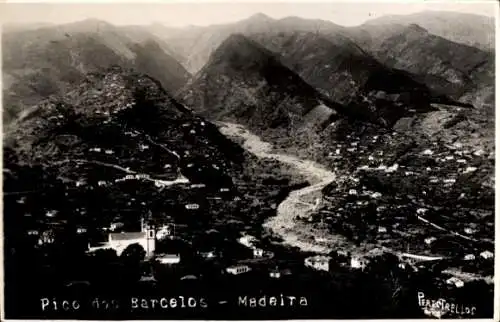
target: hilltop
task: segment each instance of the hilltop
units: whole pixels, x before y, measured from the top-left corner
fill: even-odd
[[[152,36],[145,35],[132,37],[127,33],[108,23],[93,19],[64,25],[48,26],[36,29],[4,31],[2,39],[3,59],[4,96],[5,104],[4,121],[9,122],[13,119],[24,109],[51,95],[61,95],[86,78],[86,73],[99,71],[117,65],[127,68],[132,68],[157,78],[169,92],[174,92],[187,81],[189,74],[170,54],[166,44]]]

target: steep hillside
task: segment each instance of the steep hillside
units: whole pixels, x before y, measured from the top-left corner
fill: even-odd
[[[3,231],[6,263],[6,292],[10,302],[8,314],[25,317],[46,314],[39,306],[41,296],[65,297],[75,294],[68,286],[74,280],[87,280],[90,288],[83,294],[109,294],[115,298],[136,296],[141,290],[141,269],[132,265],[113,265],[112,271],[92,254],[86,254],[89,245],[107,240],[110,225],[118,221],[124,224],[123,231],[138,231],[141,218],[149,218],[158,226],[175,224],[174,249],[170,239],[157,241],[156,253],[177,249],[185,259],[200,251],[216,249],[229,258],[239,258],[245,250],[236,242],[242,233],[262,234],[262,221],[274,214],[276,206],[302,178],[270,159],[258,160],[221,134],[214,124],[194,115],[165,92],[157,81],[146,75],[125,71],[117,67],[101,73],[88,74],[85,81],[76,85],[61,98],[39,102],[8,126],[4,135],[3,187],[4,223],[9,228]],[[168,287],[175,279],[161,270],[154,275]],[[77,311],[75,316],[89,318],[96,317],[95,312]],[[61,318],[60,311],[53,311],[51,317]],[[200,261],[193,261],[193,267],[200,267]],[[123,318],[131,313],[124,307]],[[113,263],[120,263],[120,258],[116,257]],[[22,308],[15,304],[24,301]],[[214,288],[220,282],[216,278]]]
[[[304,116],[316,107],[325,104],[335,109],[340,106],[328,102],[312,87],[305,82],[296,74],[281,64],[278,57],[251,40],[240,34],[234,34],[227,39],[212,55],[206,66],[197,74],[195,78],[185,89],[182,94],[187,105],[206,116],[218,120],[231,120],[248,125],[252,128],[261,131],[275,128],[288,129],[296,128],[304,124]],[[331,109],[330,117],[336,113]]]
[[[407,71],[418,75],[420,79],[432,88],[447,94],[466,103],[473,103],[477,106],[488,105],[492,106],[494,99],[494,55],[470,46],[458,44],[441,37],[431,34],[426,30],[416,25],[411,25],[395,32],[381,43],[379,47],[375,49],[374,53],[381,61],[389,66]]]
[[[65,94],[62,98],[46,100],[30,108],[18,119],[7,127],[4,139],[7,148],[14,152],[20,164],[29,166],[37,164],[50,169],[60,162],[57,170],[60,176],[77,176],[74,165],[85,159],[81,164],[85,169],[89,164],[108,163],[118,165],[131,173],[154,173],[160,177],[177,176],[177,169],[181,170],[187,160],[207,155],[226,163],[219,145],[225,142],[212,125],[194,116],[180,104],[174,101],[161,87],[159,82],[147,76],[124,71],[119,67],[114,67],[106,73],[92,73],[86,75],[86,80]],[[166,163],[171,165],[166,171],[163,167]]]
[[[35,104],[41,99],[51,95],[60,95],[85,78],[85,73],[102,70],[112,65],[119,65],[126,68],[133,68],[137,70],[157,77],[165,88],[170,92],[174,92],[185,83],[189,75],[183,67],[164,50],[165,46],[160,45],[153,39],[143,38],[137,41],[110,24],[96,20],[87,20],[80,22],[58,26],[54,26],[15,32],[4,32],[2,39],[3,55],[4,94],[5,106],[4,120],[8,122],[27,106]]]
[[[458,43],[476,47],[480,49],[490,51],[495,49],[495,39],[494,35],[495,29],[495,22],[493,17],[489,17],[478,15],[455,12],[437,11],[426,11],[408,15],[396,15],[384,16],[370,20],[360,27],[370,33],[373,29],[382,27],[389,28],[395,25],[405,25],[416,24],[426,29],[433,34]],[[377,37],[374,33],[372,36]]]
[[[280,56],[283,63],[297,73],[306,81],[332,99],[341,103],[346,103],[351,95],[363,86],[369,74],[376,69],[382,66],[374,59],[365,53],[354,43],[345,37],[327,37],[316,33],[302,32],[273,32],[254,34],[249,37]]]
[[[431,97],[437,97],[438,93],[431,93],[426,86],[416,81],[413,76],[408,73],[387,67],[380,63],[351,40],[341,35],[322,35],[318,33],[302,32],[281,32],[277,33],[263,33],[250,36],[264,46],[281,56],[281,60],[290,68],[297,73],[307,82],[331,99],[342,104],[349,105],[348,111],[361,110],[367,110],[366,103],[375,106],[377,100],[382,101],[386,98],[386,103],[392,106],[395,112],[404,112],[410,108],[421,110],[428,109]],[[393,117],[381,110],[379,105],[376,110],[390,122]]]
[[[22,231],[31,225],[40,225],[55,220],[64,222],[74,239],[75,225],[82,225],[90,230],[108,226],[111,221],[120,218],[126,222],[137,223],[140,217],[150,211],[164,221],[164,212],[171,212],[188,220],[185,204],[196,202],[209,207],[198,192],[189,190],[190,183],[204,183],[210,191],[218,191],[220,186],[233,187],[233,175],[241,170],[245,158],[242,149],[222,136],[214,125],[193,115],[170,97],[161,87],[158,81],[142,74],[127,72],[117,67],[102,73],[88,74],[86,80],[67,93],[60,99],[43,101],[33,107],[8,127],[4,136],[4,191],[8,205],[4,221],[17,221],[23,224],[17,228]],[[45,218],[45,211],[56,208],[59,213],[56,218]],[[15,209],[20,206],[28,214],[20,219]],[[15,201],[28,190],[21,205]]]

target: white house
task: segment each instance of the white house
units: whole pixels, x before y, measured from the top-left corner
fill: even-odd
[[[484,152],[484,150],[480,149],[475,151],[474,150],[473,155],[477,156],[481,156]]]
[[[172,234],[172,230],[170,226],[169,225],[165,225],[159,229],[156,233],[156,238],[159,239],[164,239],[170,237]]]
[[[236,266],[231,266],[227,268],[226,267],[226,272],[230,274],[237,275],[245,273],[251,271],[251,269],[249,266],[245,265],[234,265]]]
[[[208,251],[204,252],[199,252],[200,256],[206,259],[211,259],[216,257],[216,252],[214,251]]]
[[[430,237],[428,238],[427,238],[423,241],[428,245],[429,245],[435,242],[438,239],[435,237]]]
[[[272,278],[278,279],[282,276],[281,275],[280,271],[276,270],[271,271],[269,272],[269,276]]]
[[[199,204],[193,203],[191,204],[186,204],[185,207],[186,209],[191,210],[195,210],[200,208]]]
[[[475,259],[475,255],[473,254],[468,254],[464,256],[464,260],[473,260]]]
[[[37,236],[39,235],[39,231],[37,230],[28,230],[27,233],[28,235],[33,236]]]
[[[329,271],[331,258],[326,256],[322,256],[318,255],[319,256],[315,256],[306,258],[304,262],[306,267],[310,267],[317,270]]]
[[[398,170],[399,166],[398,164],[393,164],[392,166],[388,167],[386,167],[388,168],[384,171],[389,173],[391,172],[394,172]]]
[[[464,282],[456,277],[452,277],[445,281],[449,285],[453,285],[458,288],[460,288],[464,286],[465,285]]]
[[[315,236],[314,239],[316,242],[321,243],[326,243],[331,241],[330,239],[323,237]]]
[[[54,243],[55,239],[55,235],[53,231],[51,230],[45,230],[40,236],[38,242],[39,245],[47,244],[51,244]]]
[[[338,250],[336,251],[337,255],[342,256],[348,257],[346,256],[348,256],[348,252],[345,250]]]
[[[166,184],[161,181],[155,180],[154,183],[156,187],[161,188],[166,186]]]
[[[55,215],[59,212],[56,210],[50,210],[46,212],[46,216],[51,218],[55,217]]]
[[[179,254],[166,254],[162,255],[158,255],[160,256],[156,257],[156,260],[162,264],[168,265],[181,263],[180,262],[181,260],[181,258]]]
[[[477,169],[477,167],[468,167],[464,170],[464,174],[465,173],[475,172]]]
[[[378,232],[381,233],[385,233],[387,232],[387,228],[383,226],[379,226],[378,228]]]
[[[464,227],[464,232],[467,234],[471,234],[475,233],[475,230],[473,228],[467,227],[465,229]]]
[[[253,248],[254,247],[254,243],[258,240],[253,236],[249,235],[246,235],[239,238],[238,242],[243,245],[249,248]]]
[[[76,232],[78,233],[76,234],[82,234],[87,232],[87,229],[83,227],[78,227]]]
[[[484,252],[480,253],[480,256],[484,258],[485,259],[489,259],[494,257],[494,254],[490,251],[482,251]]]
[[[116,230],[124,227],[124,224],[121,222],[113,222],[115,223],[111,223],[109,229],[112,231],[116,231]]]
[[[366,268],[367,264],[367,260],[364,258],[353,256],[355,257],[351,257],[351,261],[350,264],[351,268],[364,270]]]
[[[257,258],[263,257],[264,253],[264,250],[259,248],[254,248],[253,251],[253,256]]]

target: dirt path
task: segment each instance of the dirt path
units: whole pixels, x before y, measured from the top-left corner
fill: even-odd
[[[277,215],[269,219],[264,223],[264,227],[271,230],[283,239],[283,244],[297,247],[304,251],[320,253],[327,253],[332,249],[331,245],[322,244],[313,241],[314,237],[313,232],[306,233],[307,228],[304,224],[300,224],[294,219],[298,216],[303,217],[307,216],[313,206],[304,206],[304,202],[299,198],[310,195],[320,190],[335,179],[335,174],[317,163],[309,160],[304,160],[294,156],[276,153],[272,153],[272,145],[263,141],[256,135],[250,132],[241,125],[230,123],[219,123],[219,130],[225,135],[229,137],[238,137],[244,140],[243,145],[244,148],[258,157],[274,159],[294,167],[312,183],[312,185],[298,190],[292,191],[289,195],[277,208]],[[344,242],[343,237],[339,237],[330,239],[333,240]]]
[[[61,164],[66,163],[73,162],[81,164],[84,163],[93,164],[105,167],[113,168],[122,171],[127,174],[142,175],[147,175],[147,177],[142,177],[141,180],[151,181],[152,182],[157,183],[163,186],[169,186],[179,184],[186,184],[190,182],[187,178],[180,174],[176,179],[171,181],[167,180],[157,179],[146,173],[140,173],[136,171],[114,164],[100,161],[93,160],[77,159],[68,159],[61,161],[57,162],[57,164]]]

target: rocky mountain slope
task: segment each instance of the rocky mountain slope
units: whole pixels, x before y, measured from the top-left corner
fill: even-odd
[[[145,75],[125,70],[116,65],[104,73],[89,73],[84,81],[60,98],[49,98],[26,110],[21,117],[6,127],[4,139],[6,149],[14,153],[20,164],[29,166],[35,164],[50,168],[59,163],[64,166],[58,167],[62,177],[64,172],[70,176],[77,176],[75,169],[71,164],[79,164],[79,159],[89,159],[81,164],[105,163],[116,164],[127,170],[117,170],[132,173],[170,173],[175,177],[186,161],[208,154],[215,159],[226,160],[217,144],[224,144],[224,140],[211,124],[195,117],[190,111],[174,100],[162,88],[158,81]],[[166,164],[171,164],[166,169],[162,166]]]
[[[395,68],[414,75],[419,83],[425,84],[438,93],[451,95],[453,99],[476,105],[493,104],[493,67],[494,56],[490,44],[493,38],[491,19],[480,16],[442,12],[424,12],[419,14],[397,17],[390,16],[377,19],[356,27],[343,27],[328,21],[289,17],[281,19],[273,19],[262,14],[257,14],[239,22],[229,24],[179,29],[176,34],[170,27],[163,34],[157,24],[153,29],[168,40],[169,45],[177,52],[183,65],[193,73],[199,71],[207,62],[212,52],[231,34],[240,33],[251,38],[269,50],[282,54],[285,59],[285,65],[295,71],[309,83],[326,94],[343,95],[348,88],[345,74],[335,72],[338,66],[349,56],[353,61],[343,65],[370,68],[375,65],[374,58],[389,68]],[[313,58],[330,55],[334,63]],[[471,21],[461,27],[455,26],[459,21]],[[479,43],[478,47],[484,50],[473,47],[475,41]],[[313,52],[312,46],[318,47],[317,53]],[[337,86],[330,86],[334,81]],[[317,62],[323,65],[312,65]]]
[[[384,67],[348,38],[337,35],[329,36],[324,36],[317,33],[307,32],[295,32],[272,32],[253,34],[249,37],[257,42],[262,46],[277,54],[285,65],[294,71],[310,84],[332,99],[341,103],[347,103],[350,97],[356,93],[365,83],[371,72]]]
[[[174,92],[187,81],[189,74],[175,59],[170,56],[166,44],[151,36],[133,34],[121,30],[105,22],[91,19],[70,24],[9,32],[5,30],[2,38],[3,56],[3,84],[5,107],[4,119],[8,122],[27,106],[35,104],[40,100],[50,95],[66,93],[75,84],[84,79],[87,72],[99,71],[113,65],[118,65],[128,68],[133,68],[157,78],[169,92]]]
[[[259,131],[273,129],[295,129],[306,124],[304,120],[309,119],[309,123],[319,125],[327,121],[336,114],[335,108],[342,108],[337,104],[331,103],[327,99],[280,62],[279,57],[241,34],[233,34],[212,54],[208,63],[185,88],[181,94],[186,104],[202,114],[216,120],[232,120],[249,126]]]
[[[408,73],[384,66],[344,36],[333,38],[305,32],[279,32],[254,34],[248,37],[240,34],[230,36],[211,56],[209,62],[179,94],[186,104],[202,114],[215,120],[229,120],[248,125],[253,130],[285,129],[289,131],[308,128],[311,124],[323,126],[336,117],[346,117],[373,122],[385,126],[390,126],[400,118],[408,114],[432,110],[430,103],[434,100],[447,102],[447,98],[432,91]]]
[[[493,17],[489,17],[478,15],[455,12],[437,11],[426,11],[408,15],[391,15],[369,20],[358,29],[363,30],[374,37],[383,29],[393,29],[395,25],[407,25],[416,24],[424,28],[433,34],[447,39],[454,42],[471,46],[487,51],[492,51],[495,47],[495,40],[494,36],[495,28],[495,22]]]
[[[408,109],[424,110],[429,109],[429,101],[436,99],[447,99],[437,91],[431,91],[422,83],[418,82],[416,76],[406,72],[388,67],[378,61],[347,37],[340,35],[322,35],[318,33],[302,32],[256,33],[250,37],[255,40],[281,57],[281,61],[319,91],[334,101],[347,105],[347,112],[362,111],[367,110],[369,104],[377,109],[368,113],[374,112],[391,124],[393,118],[397,119],[398,111],[403,113]]]
[[[417,25],[410,25],[401,29],[397,29],[377,47],[372,49],[374,54],[380,61],[389,66],[410,72],[418,76],[420,80],[434,89],[445,93],[460,101],[473,104],[479,107],[483,105],[492,105],[494,101],[494,55],[476,48],[452,42],[444,38],[434,35]]]

